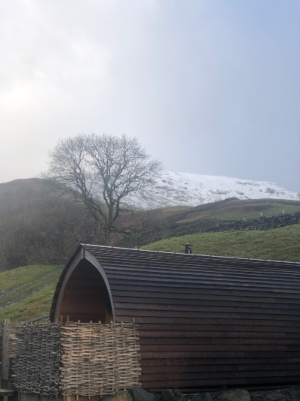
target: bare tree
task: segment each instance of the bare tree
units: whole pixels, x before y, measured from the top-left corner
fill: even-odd
[[[56,147],[50,154],[50,161],[47,176],[66,186],[76,200],[83,203],[89,213],[99,225],[103,232],[107,242],[109,242],[112,231],[116,230],[116,221],[120,214],[121,209],[125,204],[125,200],[128,195],[138,191],[152,184],[162,168],[158,161],[152,160],[135,138],[130,138],[124,135],[118,137],[104,134],[99,136],[94,134],[88,135],[81,134],[74,137],[59,141]]]

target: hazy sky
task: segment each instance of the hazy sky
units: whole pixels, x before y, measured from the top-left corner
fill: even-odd
[[[162,161],[165,168],[175,171],[273,181],[287,189],[300,193],[300,0],[8,0],[0,0],[0,182],[36,176],[45,169],[49,150],[53,149],[59,139],[82,133],[107,133],[119,135],[123,133],[136,137],[152,156]]]

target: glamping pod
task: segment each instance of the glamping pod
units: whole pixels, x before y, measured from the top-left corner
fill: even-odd
[[[80,245],[61,275],[54,297],[51,312],[51,320],[68,320],[86,322],[135,322],[138,326],[141,350],[141,383],[144,388],[159,389],[168,387],[191,388],[226,386],[258,386],[300,384],[300,263],[257,260],[187,254],[178,254],[88,245]]]

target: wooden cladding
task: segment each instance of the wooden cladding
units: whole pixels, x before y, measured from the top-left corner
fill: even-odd
[[[116,323],[134,321],[139,327],[141,350],[141,380],[143,387],[156,389],[168,387],[190,388],[211,386],[293,384],[300,382],[300,264],[283,262],[214,257],[199,255],[165,253],[87,245],[81,245],[66,267],[58,284],[51,312],[52,319],[58,315],[57,310],[65,311],[66,305],[73,305],[74,318],[86,316],[86,321],[97,319],[97,311],[108,314],[109,308]],[[98,301],[93,304],[88,299],[89,290],[98,292]],[[80,300],[80,305],[72,302],[73,296]],[[64,286],[66,296],[62,297],[60,293]],[[73,268],[74,272],[67,281],[68,274]],[[77,289],[68,292],[68,285]]]

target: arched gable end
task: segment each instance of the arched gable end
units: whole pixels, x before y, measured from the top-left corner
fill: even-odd
[[[75,256],[70,264],[66,266],[57,287],[53,300],[50,319],[52,321],[79,321],[84,323],[93,322],[109,323],[115,321],[113,302],[109,284],[105,273],[102,267],[95,257],[93,256],[82,247],[79,253]]]

